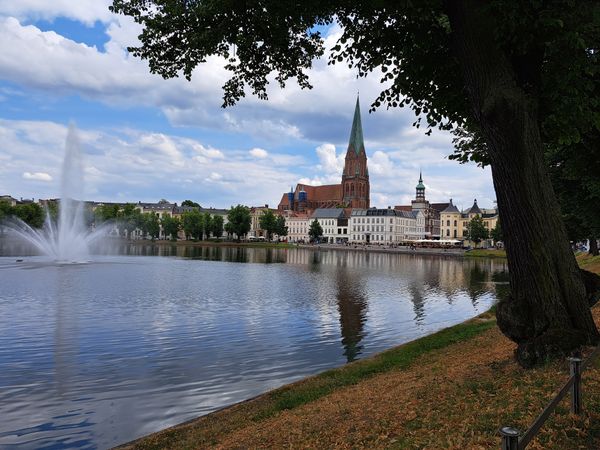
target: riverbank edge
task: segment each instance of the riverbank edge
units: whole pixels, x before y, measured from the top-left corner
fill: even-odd
[[[373,376],[394,370],[408,370],[419,356],[462,342],[470,340],[495,326],[495,306],[485,312],[463,322],[440,330],[434,333],[405,343],[343,366],[331,369],[269,391],[249,399],[224,407],[206,415],[198,417],[120,445],[114,449],[144,449],[189,448],[191,439],[195,448],[217,444],[215,435],[235,431],[243,422],[242,417],[257,423],[286,410],[290,410],[328,395],[338,389],[357,384]]]
[[[271,418],[277,419],[278,414],[315,401],[330,394],[343,393],[345,387],[366,385],[368,380],[395,370],[408,376],[417,376],[423,359],[418,357],[431,354],[440,364],[437,376],[444,371],[445,361],[451,362],[453,357],[436,351],[447,347],[457,349],[461,359],[469,358],[463,346],[472,346],[471,352],[486,353],[492,349],[480,340],[491,338],[495,343],[503,339],[495,325],[495,307],[464,322],[382,352],[365,359],[290,384],[208,414],[123,444],[117,448],[157,449],[162,448],[202,448],[215,446],[244,427],[263,431],[261,421]],[[480,375],[472,375],[466,380],[453,379],[451,384],[461,383],[459,393],[461,398],[480,399],[489,410],[490,405],[485,402],[500,397],[507,381],[513,383],[509,385],[509,399],[493,410],[494,417],[499,414],[505,418],[500,421],[493,420],[483,425],[489,435],[484,446],[496,445],[498,438],[494,433],[494,426],[499,423],[530,424],[538,410],[534,408],[531,395],[535,396],[540,411],[547,401],[547,397],[559,384],[556,379],[547,380],[549,374],[560,380],[564,377],[560,361],[519,375],[520,370],[509,355],[504,354],[509,360],[493,360],[488,369],[499,372],[492,375],[493,382]],[[600,427],[592,428],[590,424],[600,417],[593,411],[600,411],[600,395],[589,390],[586,399],[587,410],[581,418],[568,415],[568,407],[563,408],[562,415],[555,414],[544,427],[545,440],[563,432],[567,441],[572,438],[567,433],[589,432],[588,442],[600,443]],[[390,365],[383,371],[367,370],[371,362],[391,357],[395,352],[406,353],[404,362],[397,365]],[[577,258],[579,265],[600,275],[600,258],[581,253]],[[336,374],[343,375],[345,371],[350,371],[347,383],[333,384],[332,388],[320,389],[320,382],[323,378],[336,380]],[[464,423],[458,423],[449,418],[452,430],[472,426],[465,411]],[[440,336],[448,334],[456,338],[437,348],[431,347]],[[462,408],[457,411],[455,401],[460,399],[451,397],[447,402],[451,410],[461,417]],[[527,396],[529,407],[525,409],[513,400]],[[465,327],[471,328],[471,332],[461,336],[453,333]],[[427,417],[422,419],[422,425],[434,425],[435,419]],[[596,320],[599,325],[600,303],[595,309]],[[586,373],[587,383],[593,384],[590,373]],[[481,410],[485,419],[491,414],[488,410]],[[431,427],[425,427],[425,435],[431,436]],[[533,390],[528,393],[518,391],[523,388]],[[593,366],[600,369],[600,361],[596,361]],[[311,392],[313,387],[318,388],[312,397]],[[299,396],[299,402],[294,402],[294,396]],[[559,446],[535,448],[565,448]],[[478,433],[483,424],[477,423]],[[279,411],[273,405],[278,401]],[[418,353],[419,344],[424,345]]]
[[[258,242],[214,241],[185,241],[157,240],[153,241],[147,240],[129,240],[128,243],[135,245],[181,246],[202,247],[224,247],[233,248],[237,247],[248,248],[296,249],[300,248],[323,251],[333,250],[395,254],[416,255],[426,255],[452,257],[485,258],[506,259],[506,253],[502,250],[498,250],[476,249],[467,251],[463,249],[439,249],[402,247],[388,248],[383,246],[369,245],[370,246],[358,245],[312,244],[278,243]]]

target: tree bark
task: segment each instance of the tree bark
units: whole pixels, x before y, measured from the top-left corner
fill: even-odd
[[[498,46],[494,39],[495,21],[486,9],[486,2],[482,0],[449,0],[446,5],[452,28],[454,50],[463,69],[466,91],[473,107],[474,118],[480,126],[488,149],[508,260],[511,294],[497,305],[497,321],[502,332],[519,345],[515,353],[517,361],[524,367],[531,367],[553,357],[569,353],[582,345],[596,343],[600,337],[589,309],[586,292],[577,263],[571,250],[559,209],[547,171],[540,134],[535,93],[520,85],[515,68],[505,53]]]
[[[598,256],[599,254],[599,250],[597,241],[595,237],[590,237],[589,240],[589,254],[593,256]]]

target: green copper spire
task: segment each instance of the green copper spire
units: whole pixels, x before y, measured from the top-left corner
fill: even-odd
[[[420,175],[418,183],[419,184],[415,187],[418,189],[425,189],[425,185],[423,184],[422,175],[421,171],[420,170]]]
[[[349,142],[348,151],[351,146],[357,155],[360,153],[361,148],[364,148],[363,134],[360,113],[359,99],[357,95],[357,98],[355,110],[352,127]]]

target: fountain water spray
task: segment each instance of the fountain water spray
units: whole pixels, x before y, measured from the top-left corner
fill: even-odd
[[[15,218],[8,223],[9,233],[35,246],[39,252],[59,262],[84,262],[90,259],[90,244],[106,234],[106,229],[102,228],[91,231],[86,225],[84,218],[83,187],[83,168],[80,143],[75,126],[71,123],[68,130],[65,147],[65,156],[62,169],[61,187],[58,218],[57,223],[53,220],[47,208],[44,226],[41,230],[34,229],[19,219]]]

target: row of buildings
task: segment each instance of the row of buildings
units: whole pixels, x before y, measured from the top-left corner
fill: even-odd
[[[250,208],[251,228],[248,237],[259,238],[267,234],[260,228],[260,218],[267,210],[285,217],[288,230],[287,240],[291,242],[309,242],[310,223],[317,219],[323,230],[323,241],[330,243],[361,243],[394,244],[418,240],[442,240],[454,242],[468,240],[467,226],[470,220],[477,215],[482,218],[489,231],[497,225],[498,213],[496,209],[488,210],[480,209],[475,200],[471,208],[460,212],[451,200],[447,203],[430,203],[426,197],[426,189],[421,173],[416,186],[415,197],[409,205],[399,205],[382,209],[370,207],[370,181],[361,120],[359,100],[357,100],[340,184],[313,186],[306,184],[298,184],[288,192],[283,193],[276,209],[272,209],[267,205]],[[134,208],[143,213],[153,213],[159,216],[181,217],[184,213],[195,208],[165,201],[154,203],[137,203]],[[202,213],[222,216],[226,225],[228,209],[196,208]],[[114,203],[88,202],[92,210],[105,205],[118,205]],[[135,232],[131,236],[136,237],[141,233]],[[10,198],[11,203],[17,201]]]
[[[389,206],[384,209],[370,208],[370,187],[368,166],[364,143],[359,102],[357,98],[350,136],[340,183],[332,185],[312,186],[300,183],[282,196],[276,212],[285,217],[288,228],[288,240],[292,242],[307,242],[310,223],[314,220],[318,221],[324,232],[324,241],[331,243],[369,243],[390,244],[418,240],[433,240],[464,241],[468,239],[467,224],[474,216],[479,215],[483,218],[486,227],[490,230],[494,228],[498,219],[497,210],[481,210],[477,205],[476,199],[470,209],[461,212],[453,204],[451,198],[448,203],[430,203],[426,198],[426,188],[420,172],[415,195],[410,205]]]

